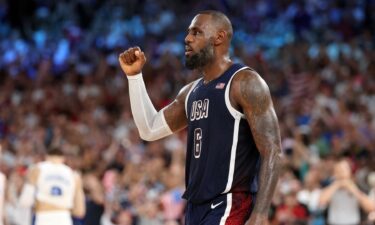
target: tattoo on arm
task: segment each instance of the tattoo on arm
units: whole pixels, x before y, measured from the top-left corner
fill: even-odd
[[[258,74],[248,70],[238,75],[237,83],[239,88],[238,99],[239,97],[239,103],[245,114],[251,129],[253,137],[261,157],[261,165],[259,177],[259,187],[254,212],[267,215],[276,185],[278,180],[280,164],[279,161],[281,149],[281,145],[279,129],[277,117],[273,105],[269,90],[267,85]]]

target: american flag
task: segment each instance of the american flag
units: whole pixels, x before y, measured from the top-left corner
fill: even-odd
[[[225,87],[225,83],[218,83],[215,88],[218,89],[223,89]]]

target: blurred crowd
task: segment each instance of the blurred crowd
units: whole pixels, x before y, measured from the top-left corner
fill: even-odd
[[[256,0],[252,1],[228,0],[155,1],[149,0],[64,0],[58,1],[36,0],[0,0],[0,143],[3,149],[0,161],[0,170],[7,178],[4,217],[7,225],[30,225],[31,211],[19,206],[17,200],[29,166],[42,160],[47,146],[60,146],[65,153],[67,164],[82,174],[87,201],[87,212],[82,224],[89,225],[176,225],[183,224],[185,202],[181,197],[184,190],[184,168],[186,136],[184,131],[159,141],[145,142],[140,139],[131,114],[126,80],[117,63],[118,54],[130,46],[138,45],[145,51],[148,59],[143,72],[150,97],[158,110],[168,104],[176,95],[183,85],[199,77],[199,73],[186,70],[183,65],[184,37],[193,15],[203,9],[217,9],[227,14],[232,21],[235,33],[231,50],[232,58],[254,68],[266,81],[270,88],[279,120],[283,152],[283,168],[270,213],[270,224],[349,224],[370,223],[375,217],[371,204],[375,204],[375,16],[375,0],[300,0]]]

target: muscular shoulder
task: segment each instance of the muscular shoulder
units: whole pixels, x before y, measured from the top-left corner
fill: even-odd
[[[233,78],[231,92],[231,98],[233,102],[245,111],[257,114],[263,112],[269,108],[270,104],[272,104],[270,93],[268,86],[258,73],[252,70],[242,70]]]

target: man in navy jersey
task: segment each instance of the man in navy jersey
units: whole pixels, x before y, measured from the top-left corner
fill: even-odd
[[[269,207],[277,181],[280,167],[280,137],[278,123],[268,87],[262,78],[252,69],[243,65],[233,63],[230,58],[229,53],[230,44],[233,33],[231,22],[223,13],[215,11],[202,11],[195,16],[190,25],[185,40],[185,46],[186,68],[191,69],[196,69],[202,74],[201,78],[185,86],[173,102],[158,112],[152,104],[146,90],[141,71],[146,61],[145,55],[139,47],[130,48],[119,55],[119,62],[129,81],[129,92],[133,116],[141,137],[145,140],[150,141],[162,138],[187,127],[188,131],[188,136],[186,166],[186,190],[183,196],[187,201],[186,225],[196,225],[200,224],[209,225],[243,225],[266,224]]]

